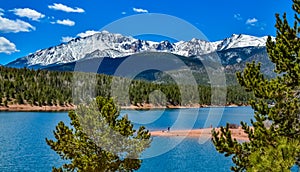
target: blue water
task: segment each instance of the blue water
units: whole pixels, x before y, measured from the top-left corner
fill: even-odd
[[[176,129],[199,128],[204,128],[212,126],[215,127],[224,126],[228,123],[238,124],[242,121],[246,122],[250,124],[250,119],[253,118],[253,110],[249,107],[228,107],[224,108],[211,108],[189,109],[178,109],[156,110],[143,111],[129,110],[125,110],[121,111],[121,115],[128,114],[130,119],[134,122],[137,127],[141,125],[145,126],[150,130],[163,130],[168,128],[166,127],[172,127],[177,120],[178,124]],[[205,125],[205,123],[208,118],[210,112],[211,112],[210,117],[213,120],[209,120],[208,125]],[[217,120],[220,119],[220,121]]]
[[[211,172],[211,171],[222,172],[229,171],[230,167],[232,163],[230,158],[227,158],[220,154],[216,151],[213,144],[209,141],[203,144],[199,144],[197,139],[193,138],[191,139],[186,139],[183,141],[173,149],[168,152],[158,156],[151,158],[143,160],[143,163],[139,171],[144,172],[152,171],[179,172],[185,171],[190,172],[206,171]],[[171,142],[174,138],[169,138]]]
[[[32,171],[51,171],[52,166],[61,165],[62,162],[55,152],[51,150],[45,141],[45,138],[54,138],[52,131],[55,129],[56,124],[60,121],[70,122],[66,113],[29,112],[0,112],[0,171],[3,172]]]
[[[63,162],[57,154],[49,148],[45,141],[45,137],[53,139],[53,131],[59,121],[70,122],[66,112],[0,112],[0,172],[29,171],[51,171],[53,166],[59,167]],[[163,138],[153,137],[152,146],[143,153],[143,161],[142,166],[139,170],[140,172],[153,171],[217,171],[228,171],[232,163],[230,158],[226,158],[217,152],[211,142],[199,143],[197,138],[192,138],[185,139],[181,138]],[[129,114],[129,118],[134,121],[137,127],[143,124],[150,130],[163,130],[168,127],[175,128],[202,128],[208,125],[218,126],[224,125],[228,122],[238,124],[241,120],[249,122],[253,115],[253,111],[248,107],[239,107],[235,108],[225,108],[222,115],[216,113],[224,110],[220,108],[216,108],[212,110],[208,108],[178,110],[178,109],[162,111],[164,110],[139,111],[125,110],[121,111],[121,115]],[[212,118],[205,123],[210,112]],[[167,150],[166,152],[161,150]]]
[[[204,143],[199,143],[198,138],[172,138],[154,137],[150,148],[145,151],[143,158],[143,162],[142,166],[139,170],[140,172],[157,171],[166,171],[164,172],[176,171],[180,172],[185,171],[189,172],[198,171],[214,171],[218,172],[231,171],[228,169],[233,165],[230,157],[224,157],[224,155],[218,153],[210,140],[208,140]],[[124,110],[120,113],[123,115],[128,114],[130,119],[135,122],[135,126],[145,125],[150,131],[161,130],[165,130],[169,127],[173,128],[177,120],[181,121],[174,129],[192,129],[210,127],[211,125],[214,127],[224,126],[228,123],[240,124],[240,121],[244,121],[250,123],[250,119],[253,118],[253,110],[249,107],[227,107],[225,108],[212,108],[190,109],[184,109],[154,110],[146,111]],[[210,115],[213,118],[205,125],[210,111],[212,111]]]

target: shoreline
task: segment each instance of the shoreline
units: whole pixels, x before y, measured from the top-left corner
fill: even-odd
[[[66,112],[70,110],[73,110],[77,107],[73,105],[61,106],[40,106],[22,105],[8,105],[8,107],[2,106],[0,106],[0,112],[6,111],[9,112]]]
[[[219,107],[241,107],[250,106],[248,105],[240,105],[234,104],[220,105],[216,105],[196,104],[184,106],[176,106],[172,105],[162,106],[158,106],[150,104],[143,104],[145,105],[137,106],[133,105],[127,106],[120,106],[122,110],[149,110],[156,109],[154,110],[165,109],[184,109],[201,108]]]
[[[212,138],[212,129],[214,128],[202,128],[204,129],[200,129],[182,130],[177,130],[163,131],[165,130],[159,131],[150,131],[151,136],[154,137],[177,137],[196,138],[202,138],[200,137],[208,138],[206,137]],[[249,141],[248,136],[243,130],[240,126],[239,128],[235,129],[230,129],[232,138],[233,138],[240,141]],[[220,131],[220,128],[215,128],[216,131]]]
[[[1,111],[20,112],[58,112],[60,111],[65,112],[76,109],[76,106],[71,104],[72,105],[60,106],[32,106],[28,104],[21,105],[17,105],[16,104],[12,105],[8,105],[7,107],[4,106],[0,106],[0,113]],[[121,110],[152,110],[171,109],[183,109],[200,108],[219,107],[239,107],[248,106],[246,105],[237,105],[233,104],[221,106],[217,105],[199,105],[193,104],[195,105],[181,106],[175,106],[171,105],[163,106],[158,106],[150,104],[144,104],[140,106],[131,105],[129,106],[119,106]]]

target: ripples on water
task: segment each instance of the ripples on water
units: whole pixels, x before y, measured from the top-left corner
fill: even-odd
[[[59,167],[63,162],[56,153],[49,148],[44,139],[49,138],[53,139],[53,131],[59,121],[64,121],[67,125],[70,122],[66,112],[0,112],[0,172],[39,171],[44,172],[51,171],[53,166]],[[165,153],[149,158],[144,159],[140,172],[153,171],[217,171],[228,171],[232,164],[230,158],[226,158],[222,155],[217,153],[212,143],[209,141],[203,144],[199,144],[197,139],[185,139],[173,149]],[[168,110],[164,111],[158,110],[145,111],[141,114],[139,111],[125,110],[121,112],[122,115],[129,114],[129,118],[136,122],[137,128],[142,122],[149,130],[156,130],[165,129],[173,124],[177,120],[179,110]],[[239,107],[237,108],[225,108],[222,118],[219,125],[224,125],[228,122],[233,123],[239,123],[241,120],[249,122],[253,115],[253,111],[248,107]],[[191,128],[202,128],[206,119],[209,108],[202,108],[199,112],[195,125],[191,113],[196,110],[183,110],[182,113],[186,116],[185,121],[194,124]],[[160,143],[173,143],[177,138],[154,138],[156,144],[163,147]],[[146,150],[143,155],[152,154],[155,146]],[[141,123],[141,116],[143,119]]]
[[[51,171],[52,167],[56,165],[60,165],[62,162],[55,152],[51,150],[45,141],[45,138],[53,138],[52,132],[55,128],[56,124],[60,121],[64,121],[68,122],[67,113],[57,113],[37,112],[33,113],[27,112],[1,112],[0,115],[0,161],[0,171],[4,172],[23,171]]]
[[[229,169],[232,164],[230,158],[226,158],[222,155],[216,152],[213,144],[209,141],[203,144],[199,144],[197,139],[186,139],[170,151],[164,154],[151,158],[143,160],[142,166],[139,171],[142,172],[154,171],[175,172],[180,172],[184,171],[188,172],[209,171],[209,172],[214,171],[221,172],[225,171],[229,171]],[[164,138],[166,139],[170,139],[171,142],[174,138]]]

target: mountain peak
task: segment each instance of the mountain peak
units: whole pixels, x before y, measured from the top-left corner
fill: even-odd
[[[41,66],[45,66],[55,64],[74,62],[86,58],[108,57],[113,58],[123,57],[137,53],[149,51],[156,52],[165,52],[188,57],[193,56],[198,56],[218,51],[220,51],[232,48],[238,48],[256,46],[265,46],[267,38],[266,36],[261,38],[248,35],[238,34],[234,34],[230,37],[220,41],[214,42],[210,42],[194,38],[189,41],[181,41],[176,43],[172,43],[168,40],[157,42],[142,40],[127,36],[124,36],[120,34],[111,33],[107,31],[95,32],[87,32],[81,36],[63,44],[38,51],[8,64],[8,66],[18,66],[22,67],[38,65]]]
[[[111,33],[106,30],[101,31],[100,33],[104,34],[108,34]]]
[[[244,34],[232,34],[231,37],[238,37]]]
[[[261,47],[266,45],[266,37],[257,37],[249,35],[243,34],[233,34],[232,36],[223,40],[218,46],[218,50],[223,50],[232,48],[249,47],[257,47],[255,46]]]

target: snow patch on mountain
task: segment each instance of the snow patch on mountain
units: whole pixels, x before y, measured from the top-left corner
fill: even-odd
[[[266,46],[267,36],[263,37],[257,37],[248,35],[238,34],[240,35],[234,34],[229,38],[224,39],[221,43],[217,45],[219,47],[217,48],[219,51],[232,48],[237,48],[255,46],[259,47],[262,46]]]
[[[77,61],[86,58],[106,57],[115,58],[128,56],[136,53],[149,51],[152,52],[166,52],[187,57],[203,55],[218,51],[234,48],[238,48],[254,46],[264,46],[268,37],[260,37],[262,38],[246,35],[237,35],[235,34],[230,37],[220,41],[212,42],[201,40],[195,38],[189,41],[180,41],[176,43],[172,43],[168,41],[156,42],[137,39],[119,34],[110,33],[106,31],[102,31],[85,37],[80,37],[73,39],[69,42],[35,52],[8,64],[8,66],[13,66],[17,64],[20,66],[29,66],[38,65],[45,66],[55,64],[67,63]]]

